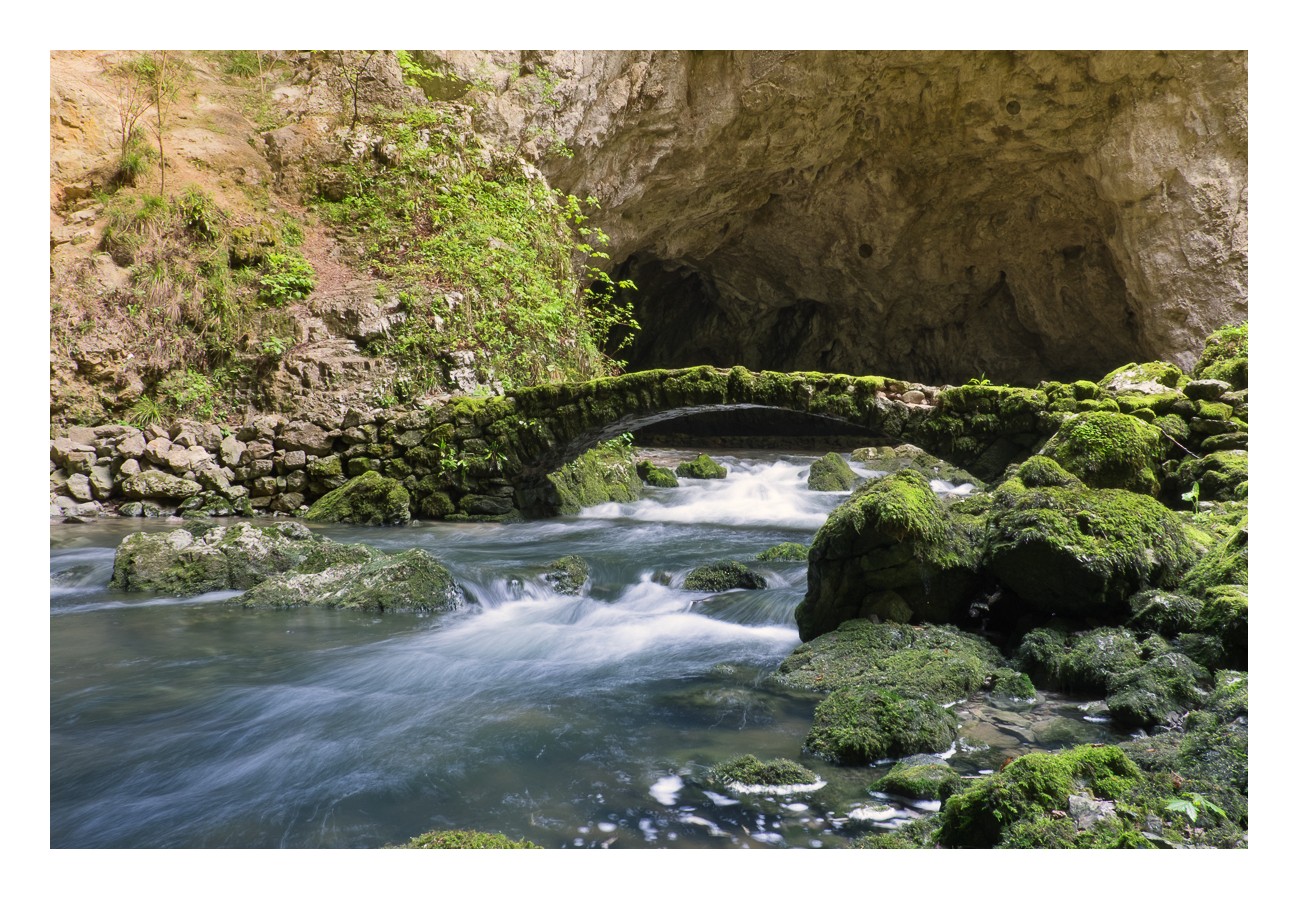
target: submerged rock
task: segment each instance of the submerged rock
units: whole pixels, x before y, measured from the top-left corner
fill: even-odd
[[[578,595],[591,575],[588,563],[581,556],[569,555],[550,563],[542,575],[542,579],[556,593],[566,595]]]
[[[724,784],[772,786],[810,785],[820,780],[815,772],[792,760],[780,758],[764,761],[751,754],[747,754],[728,759],[714,767],[710,773],[711,779]]]
[[[377,525],[406,524],[411,517],[409,492],[398,481],[384,477],[375,471],[367,471],[339,488],[324,495],[312,505],[306,516],[309,521]]]
[[[695,568],[687,574],[683,586],[686,590],[710,592],[721,592],[734,589],[761,589],[767,586],[766,579],[739,562],[728,560]]]
[[[405,609],[427,612],[442,612],[459,608],[464,602],[463,592],[444,566],[422,549],[411,549],[397,554],[389,554],[359,546],[367,558],[363,560],[331,565],[318,571],[293,571],[269,578],[229,602],[250,608],[267,607],[289,608],[302,606],[353,609],[375,612]]]
[[[755,556],[755,560],[764,562],[779,561],[804,561],[808,558],[810,550],[809,545],[790,542],[783,542],[760,552]]]
[[[872,690],[848,687],[832,691],[816,708],[812,727],[804,742],[805,750],[840,764],[864,764],[887,757],[945,750],[954,742],[958,727],[957,719],[951,711],[934,700],[903,695],[891,690]]]
[[[670,469],[657,466],[651,461],[645,460],[637,463],[636,468],[637,475],[649,486],[665,488],[672,488],[680,486],[677,477]]]

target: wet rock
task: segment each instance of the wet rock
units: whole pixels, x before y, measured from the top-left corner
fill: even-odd
[[[409,493],[400,483],[371,470],[317,500],[307,514],[307,519],[313,521],[377,525],[396,525],[408,523],[411,518]]]
[[[827,453],[826,455],[812,462],[808,477],[807,485],[809,490],[831,492],[850,490],[859,479],[838,453]]]
[[[578,595],[590,577],[589,564],[579,556],[570,555],[561,558],[547,566],[542,575],[542,580],[556,593],[566,595]]]
[[[694,568],[687,574],[683,585],[686,590],[709,592],[715,593],[735,589],[760,589],[766,587],[766,580],[743,564],[733,561],[724,561]]]
[[[182,500],[201,492],[201,487],[197,482],[187,480],[159,471],[145,471],[127,478],[121,485],[123,494],[130,499]]]
[[[312,606],[381,612],[400,609],[428,612],[442,612],[459,608],[464,602],[463,592],[445,567],[423,550],[413,549],[391,555],[367,548],[368,559],[332,565],[319,571],[296,571],[270,578],[229,602],[251,608]]]
[[[684,462],[678,465],[675,470],[677,477],[700,479],[724,479],[728,473],[727,469],[715,461],[706,454],[699,454],[695,459]]]

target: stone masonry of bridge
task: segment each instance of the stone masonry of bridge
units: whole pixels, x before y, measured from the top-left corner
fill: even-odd
[[[1108,384],[1045,382],[1033,388],[975,384],[938,388],[883,377],[750,371],[707,367],[649,371],[579,383],[520,389],[505,396],[457,399],[437,408],[409,411],[341,412],[306,422],[265,414],[233,428],[182,421],[139,429],[124,425],[71,428],[51,440],[51,514],[91,515],[137,502],[126,514],[157,515],[189,510],[211,514],[294,513],[351,478],[372,470],[401,481],[411,495],[413,516],[422,519],[493,519],[556,514],[556,495],[548,475],[601,441],[664,420],[726,408],[771,408],[850,423],[890,441],[912,443],[989,481],[1051,437],[1070,412],[1121,411],[1154,423],[1167,414],[1179,417],[1193,447],[1206,438],[1228,445],[1233,431],[1246,430],[1246,412],[1188,397],[1170,384],[1185,376],[1170,366],[1150,364],[1166,371],[1165,387],[1147,379],[1153,393]]]

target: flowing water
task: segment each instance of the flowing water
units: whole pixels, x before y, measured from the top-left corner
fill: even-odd
[[[683,481],[677,490],[653,490],[637,503],[596,507],[578,517],[512,525],[427,523],[392,529],[333,526],[313,529],[341,541],[366,542],[384,549],[425,548],[447,564],[474,603],[442,617],[326,610],[252,611],[225,605],[232,591],[187,598],[115,593],[108,588],[114,548],[128,532],[176,527],[176,523],[111,520],[51,527],[51,845],[57,847],[379,847],[437,828],[496,831],[551,847],[839,846],[871,828],[892,827],[930,809],[869,793],[882,768],[841,769],[803,758],[827,782],[816,790],[778,795],[729,792],[706,780],[708,767],[735,754],[797,758],[817,698],[781,690],[765,678],[798,643],[792,615],[807,585],[805,563],[753,563],[752,555],[783,540],[807,543],[844,494],[815,494],[804,486],[811,457],[750,453],[744,459],[717,457],[732,470],[725,481]],[[952,764],[972,774],[1029,745],[1110,739],[1107,729],[1077,705],[1053,698],[1030,709],[962,708],[968,734],[954,750]],[[768,579],[768,589],[710,596],[680,589],[692,566],[726,558],[745,560]],[[581,596],[554,595],[537,577],[542,565],[573,552],[590,562],[592,578]]]

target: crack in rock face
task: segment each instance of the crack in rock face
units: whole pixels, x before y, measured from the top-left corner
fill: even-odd
[[[592,220],[609,233],[616,274],[637,281],[636,310],[643,329],[629,358],[632,368],[710,364],[772,369],[877,372],[936,384],[981,376],[1022,384],[1043,377],[1094,377],[1130,359],[1165,358],[1188,366],[1211,329],[1247,317],[1247,54],[1242,52],[660,52],[528,51],[513,53],[426,52],[442,66],[474,77],[483,95],[475,124],[515,140],[534,155],[556,188],[602,201]],[[511,73],[485,80],[486,70]]]

